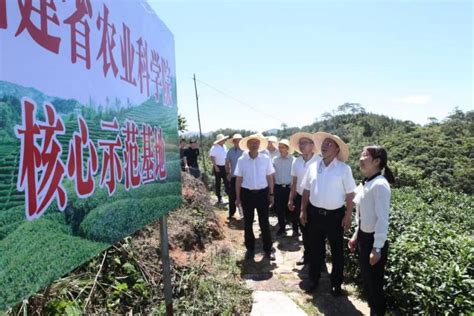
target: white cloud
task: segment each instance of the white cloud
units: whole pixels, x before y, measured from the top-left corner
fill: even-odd
[[[431,103],[432,99],[432,95],[411,95],[413,96],[408,96],[401,98],[400,98],[393,100],[397,103],[400,103],[410,105],[425,105]]]

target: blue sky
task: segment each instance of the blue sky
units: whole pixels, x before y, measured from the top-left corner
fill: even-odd
[[[442,119],[457,106],[465,111],[473,109],[473,5],[471,1],[387,1],[383,2],[367,1],[172,1],[148,0],[159,16],[174,34],[176,54],[176,71],[178,87],[178,109],[188,119],[190,131],[198,130],[193,80],[193,72],[200,81],[198,85],[203,131],[211,131],[220,128],[241,128],[261,131],[279,127],[283,122],[291,126],[302,126],[312,123],[316,117],[346,102],[359,102],[369,111],[423,124],[430,115]]]

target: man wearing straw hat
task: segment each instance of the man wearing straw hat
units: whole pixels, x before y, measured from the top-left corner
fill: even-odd
[[[236,181],[236,177],[234,174],[238,159],[242,156],[243,150],[239,147],[239,143],[243,138],[241,134],[234,134],[232,138],[233,147],[227,151],[226,160],[226,165],[227,179],[230,183],[230,187],[228,195],[229,197],[229,214],[228,219],[230,220],[236,212],[236,206],[235,202],[236,198],[236,191],[235,187]],[[241,218],[244,214],[240,214]]]
[[[226,154],[226,149],[224,145],[228,137],[222,134],[218,134],[214,143],[210,150],[209,155],[211,159],[213,166],[213,173],[215,177],[215,192],[218,199],[218,204],[222,203],[221,188],[221,181],[224,181],[225,192],[228,193],[229,187],[229,183],[226,176],[225,164]]]
[[[317,285],[320,275],[325,239],[329,241],[333,266],[330,277],[331,281],[331,293],[336,296],[342,294],[341,287],[343,280],[343,269],[344,265],[343,252],[343,231],[350,228],[353,206],[354,191],[356,186],[351,169],[345,162],[349,157],[349,148],[338,136],[323,132],[319,132],[314,135],[316,144],[321,144],[321,151],[323,159],[319,162],[310,166],[303,181],[304,189],[302,203],[301,222],[308,225],[308,236],[311,241],[310,258],[310,282],[308,290],[313,290]]]
[[[259,135],[252,135],[245,138],[240,141],[240,146],[243,150],[249,152],[243,154],[238,160],[235,171],[236,181],[236,204],[242,206],[244,214],[244,235],[246,250],[245,259],[249,260],[253,259],[255,250],[255,238],[253,230],[254,210],[257,209],[258,219],[263,242],[263,248],[266,258],[270,260],[275,260],[275,256],[272,250],[272,241],[269,222],[269,205],[273,204],[273,175],[275,171],[270,159],[267,155],[258,152],[267,146],[267,140]]]
[[[310,254],[309,253],[310,246],[308,244],[309,240],[307,236],[307,228],[300,223],[301,201],[304,189],[302,185],[304,175],[311,164],[319,162],[321,158],[319,155],[319,146],[315,145],[314,134],[302,132],[294,133],[290,138],[290,144],[301,156],[294,160],[291,170],[292,182],[288,205],[292,220],[293,232],[298,232],[298,227],[301,230],[304,250],[302,258],[295,264],[302,265],[309,263]]]
[[[291,168],[294,158],[292,155],[294,151],[287,139],[283,139],[278,143],[279,153],[272,161],[275,171],[275,208],[278,218],[279,229],[276,233],[278,237],[286,234],[286,224],[289,219],[288,201],[290,193],[292,177],[291,176]],[[298,236],[298,229],[293,230],[293,236]]]
[[[275,136],[270,136],[266,137],[268,144],[264,150],[263,149],[263,153],[267,154],[270,158],[271,159],[275,158],[279,153],[278,148],[278,138]]]

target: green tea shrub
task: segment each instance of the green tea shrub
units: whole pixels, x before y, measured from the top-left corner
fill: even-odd
[[[433,315],[437,314],[470,315],[474,310],[474,241],[473,237],[474,227],[473,205],[474,201],[472,196],[424,184],[416,188],[406,187],[392,190],[392,197],[388,240],[390,245],[388,260],[386,267],[386,295],[388,304],[393,311],[408,314],[420,313]],[[360,285],[361,282],[357,259],[357,254],[351,254],[346,250],[347,273]]]
[[[161,197],[137,199],[124,199],[100,206],[91,211],[80,225],[80,235],[92,240],[113,243],[134,232],[151,221],[152,219],[156,219],[166,211],[178,207],[181,203],[181,196],[161,196]]]

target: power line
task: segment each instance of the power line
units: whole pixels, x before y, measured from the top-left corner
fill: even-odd
[[[277,117],[269,113],[267,113],[261,110],[256,107],[238,99],[227,93],[217,88],[210,84],[198,79],[195,80],[207,86],[213,90],[221,94],[246,107],[267,117],[270,117],[278,121],[282,124],[286,122]]]

